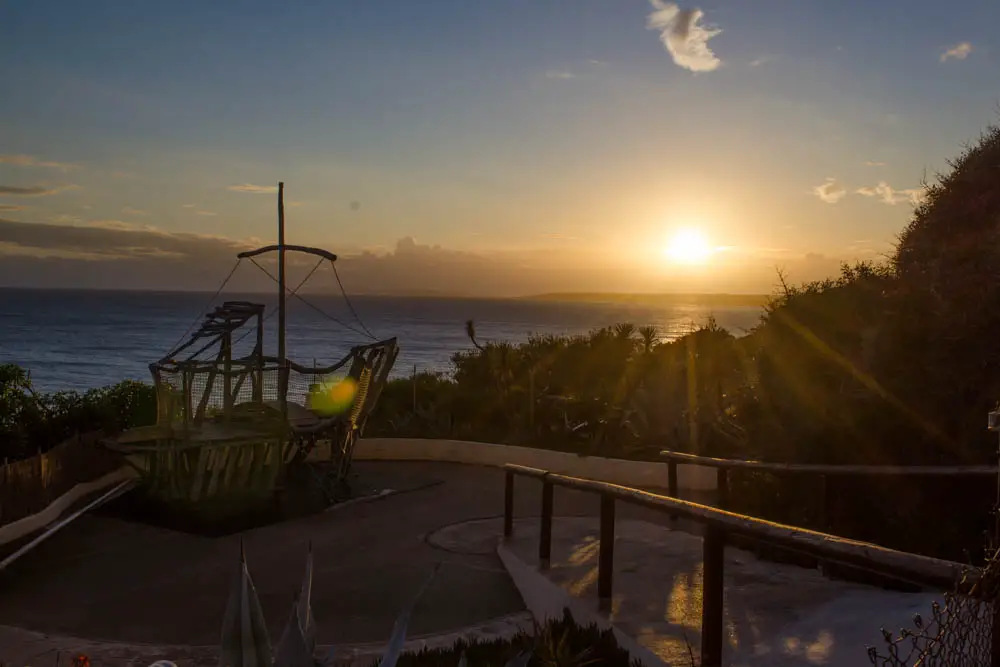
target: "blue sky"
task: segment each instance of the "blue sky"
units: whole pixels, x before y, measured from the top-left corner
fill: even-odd
[[[494,274],[480,277],[476,291],[503,293],[548,288],[667,290],[680,286],[717,291],[765,290],[779,264],[805,279],[832,269],[839,260],[883,254],[908,218],[923,174],[931,176],[997,116],[1000,6],[992,0],[952,2],[770,0],[673,5],[662,0],[557,0],[380,2],[35,2],[0,6],[0,70],[6,94],[0,96],[0,219],[36,225],[0,235],[0,251],[17,257],[27,274],[46,271],[44,258],[94,274],[136,259],[121,256],[129,241],[180,234],[241,243],[273,239],[274,199],[266,188],[283,179],[289,192],[289,238],[348,254],[413,255],[439,263],[479,258]],[[672,266],[659,251],[677,227],[698,228],[714,245],[727,248],[701,267]],[[55,225],[90,229],[85,246],[57,247]],[[399,276],[421,269],[400,259]]]

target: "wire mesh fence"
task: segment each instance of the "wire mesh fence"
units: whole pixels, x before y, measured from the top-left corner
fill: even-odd
[[[927,617],[919,614],[914,617],[912,627],[903,629],[896,635],[883,628],[883,645],[868,648],[869,662],[877,667],[970,667],[1000,665],[1000,655],[994,655],[994,626],[997,622],[995,604],[1000,602],[1000,562],[996,554],[983,570],[975,570],[975,580],[967,575],[954,591],[946,594],[942,603],[934,602]]]

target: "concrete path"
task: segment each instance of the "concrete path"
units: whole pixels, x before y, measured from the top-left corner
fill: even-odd
[[[374,501],[349,505],[321,514],[221,538],[202,538],[102,516],[84,516],[0,575],[0,627],[0,664],[54,664],[55,652],[85,648],[94,665],[148,664],[146,657],[172,657],[189,665],[213,664],[231,574],[237,562],[241,537],[245,544],[248,563],[274,641],[280,633],[300,580],[307,545],[311,540],[315,556],[313,605],[320,643],[346,647],[387,640],[396,616],[437,562],[444,564],[411,619],[410,635],[434,635],[524,612],[523,603],[493,549],[484,542],[446,546],[427,537],[444,527],[474,519],[501,516],[503,504],[502,470],[452,464],[368,462],[356,465],[359,474],[399,493]],[[555,505],[560,515],[597,516],[597,497],[559,489]],[[526,480],[517,484],[515,512],[520,516],[538,516],[541,485]],[[621,509],[622,518],[660,519],[642,509]]]
[[[868,664],[866,646],[882,644],[881,626],[894,631],[909,625],[914,613],[927,614],[936,595],[899,593],[825,578],[819,571],[761,561],[748,552],[727,548],[725,568],[727,646],[724,653],[725,665],[744,666],[824,665],[850,667]],[[642,520],[623,518],[616,521],[612,611],[602,615],[670,665],[691,665],[691,655],[700,656],[702,596],[702,538]],[[597,569],[599,526],[597,519],[557,517],[554,521],[550,579],[597,613]],[[539,521],[531,519],[517,521],[514,538],[506,547],[522,561],[536,567]],[[448,528],[437,538],[455,544],[476,540],[478,535],[491,535],[502,529],[500,522],[493,520]]]

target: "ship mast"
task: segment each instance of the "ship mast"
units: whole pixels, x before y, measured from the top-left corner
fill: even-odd
[[[279,287],[278,310],[278,356],[282,369],[286,363],[286,341],[285,337],[286,317],[285,272],[284,208],[283,199],[283,182],[278,182],[278,281]]]
[[[278,182],[278,287],[279,291],[278,300],[278,347],[279,369],[279,397],[283,420],[287,420],[287,399],[288,367],[286,353],[286,303],[285,280],[285,241],[283,192],[284,182]]]

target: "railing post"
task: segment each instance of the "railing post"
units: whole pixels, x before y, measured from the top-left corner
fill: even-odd
[[[551,555],[552,529],[553,501],[553,484],[546,479],[543,479],[542,494],[541,519],[539,550],[538,555],[540,568],[544,570],[549,568]]]
[[[504,541],[509,540],[513,533],[514,475],[513,471],[507,470],[505,474],[504,518]]]
[[[677,462],[671,459],[668,463],[668,496],[675,499],[679,498]],[[677,522],[678,516],[672,513],[669,515],[672,522]]]
[[[609,495],[602,494],[600,503],[600,533],[599,556],[598,589],[599,605],[602,610],[610,609],[612,598],[613,564],[614,558],[615,523],[615,498]]]
[[[728,509],[729,503],[729,494],[728,471],[725,467],[717,467],[717,493],[718,499],[717,504],[720,509]]]
[[[722,529],[710,523],[706,525],[703,543],[703,591],[701,663],[702,667],[721,667],[724,635],[724,562],[725,534]]]

